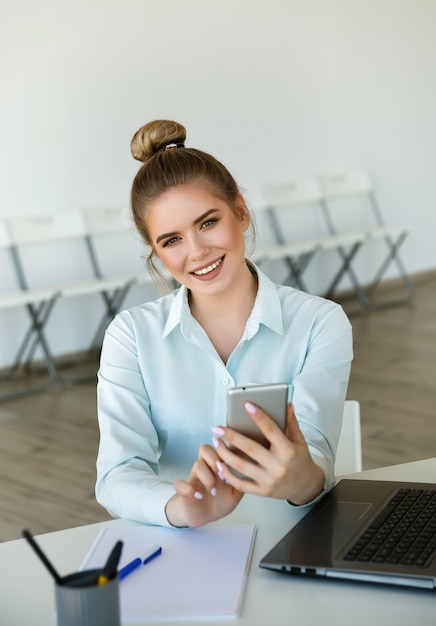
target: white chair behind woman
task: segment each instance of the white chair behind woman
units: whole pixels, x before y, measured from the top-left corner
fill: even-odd
[[[344,406],[343,421],[339,439],[335,464],[335,475],[338,476],[362,471],[362,451],[361,438],[360,407],[359,402],[352,400],[347,400]]]

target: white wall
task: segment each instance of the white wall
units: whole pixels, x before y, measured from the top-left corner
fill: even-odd
[[[436,0],[222,0],[213,3],[202,0],[77,0],[73,4],[56,0],[17,0],[13,4],[1,0],[0,39],[1,106],[0,111],[0,216],[127,203],[130,184],[137,167],[129,152],[130,137],[141,124],[157,117],[173,118],[187,125],[188,144],[211,152],[231,168],[252,206],[264,202],[260,187],[263,182],[337,171],[363,165],[372,173],[387,222],[409,222],[413,231],[402,252],[408,271],[417,272],[435,267],[436,125]],[[82,348],[87,333],[83,315],[73,316],[74,330],[62,328],[62,310],[48,332],[57,353]],[[18,315],[0,317],[0,366],[12,358]]]

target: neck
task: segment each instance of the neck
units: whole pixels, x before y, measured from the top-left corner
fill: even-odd
[[[214,296],[204,296],[194,295],[191,291],[189,294],[189,301],[192,315],[201,323],[206,316],[210,319],[210,317],[231,318],[243,311],[247,312],[245,322],[250,314],[253,307],[257,292],[257,278],[246,263],[238,281],[233,284],[231,289],[222,294]]]
[[[224,363],[226,363],[230,355],[237,345],[244,331],[245,326],[253,307],[257,292],[257,279],[246,264],[240,278],[225,294],[201,298],[190,295],[190,304],[191,312],[205,331]]]

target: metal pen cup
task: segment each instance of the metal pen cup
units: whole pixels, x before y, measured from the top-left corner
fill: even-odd
[[[118,576],[101,585],[96,584],[101,570],[88,570],[69,575],[63,578],[63,584],[55,584],[55,595],[57,626],[121,626],[119,594],[119,583]]]

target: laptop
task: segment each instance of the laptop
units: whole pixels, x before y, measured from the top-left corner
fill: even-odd
[[[436,484],[386,481],[343,479],[302,518],[260,561],[260,567],[298,576],[319,577],[325,579],[341,579],[407,586],[431,590],[436,589]]]

